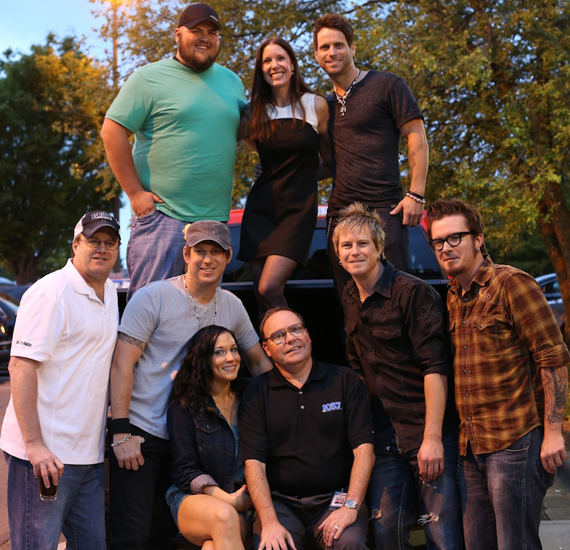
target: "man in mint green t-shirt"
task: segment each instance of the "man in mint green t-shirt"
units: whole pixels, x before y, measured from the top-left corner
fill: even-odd
[[[217,13],[205,3],[190,4],[180,16],[175,34],[177,52],[175,56],[146,66],[131,75],[107,112],[101,133],[111,168],[130,201],[133,214],[131,234],[127,251],[127,265],[131,282],[129,297],[139,288],[154,280],[166,278],[183,273],[182,251],[184,244],[182,231],[186,223],[207,219],[227,222],[229,216],[235,160],[235,146],[240,117],[245,101],[243,86],[238,76],[215,62],[220,46],[220,25]],[[136,140],[132,151],[128,138],[134,132]]]

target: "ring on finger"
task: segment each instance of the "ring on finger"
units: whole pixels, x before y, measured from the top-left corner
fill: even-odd
[[[334,527],[333,528],[337,530],[339,529],[339,526],[338,525],[334,525]]]

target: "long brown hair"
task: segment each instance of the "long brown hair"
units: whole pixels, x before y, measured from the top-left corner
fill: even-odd
[[[251,115],[247,125],[247,133],[249,138],[255,141],[263,141],[268,139],[275,127],[273,122],[267,114],[266,104],[273,104],[273,93],[272,88],[265,80],[262,68],[263,55],[266,47],[272,44],[276,44],[285,50],[289,57],[293,66],[293,73],[290,81],[289,96],[291,108],[294,114],[297,104],[301,110],[303,123],[305,123],[305,110],[300,100],[303,94],[311,91],[304,81],[299,71],[298,64],[295,54],[289,43],[280,37],[274,36],[263,41],[257,51],[253,82],[251,94]],[[293,126],[297,122],[294,117]]]
[[[229,329],[215,325],[211,325],[202,328],[191,338],[188,344],[186,356],[182,359],[180,367],[173,382],[170,397],[170,403],[177,403],[185,408],[196,409],[205,412],[211,404],[212,398],[210,392],[210,386],[214,378],[212,367],[212,359],[218,337],[224,333],[230,334],[237,343],[234,333]],[[230,383],[231,390],[238,398],[242,395],[245,384],[244,377],[239,374],[237,378]]]

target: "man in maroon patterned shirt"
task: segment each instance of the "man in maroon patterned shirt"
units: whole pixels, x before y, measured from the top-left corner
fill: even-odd
[[[495,265],[486,252],[481,217],[473,207],[455,199],[434,201],[428,209],[431,243],[444,270],[451,279],[447,301],[451,334],[454,346],[455,395],[461,423],[459,445],[464,533],[467,549],[542,549],[538,534],[543,498],[566,454],[561,427],[565,410],[568,387],[567,368],[570,356],[551,310],[535,280],[525,272],[507,265]]]

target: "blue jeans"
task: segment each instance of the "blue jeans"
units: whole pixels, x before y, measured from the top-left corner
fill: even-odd
[[[105,473],[103,464],[87,465],[65,465],[63,475],[59,481],[56,501],[41,501],[39,496],[40,482],[34,475],[31,463],[4,453],[8,468],[8,482],[7,486],[9,527],[11,547],[20,550],[56,550],[62,532],[65,536],[68,550],[106,550],[105,521]]]
[[[139,217],[133,216],[131,220],[131,233],[127,248],[127,264],[130,280],[130,285],[127,298],[129,299],[135,291],[153,281],[169,278],[183,273],[185,266],[183,255],[183,249],[185,244],[183,230],[187,223],[170,217],[157,210],[153,213]]]
[[[429,483],[424,482],[420,479],[417,458],[418,449],[404,453],[399,451],[394,437],[388,448],[375,445],[376,459],[372,474],[369,488],[372,528],[376,544],[376,550],[400,549],[410,549],[409,532],[412,526],[417,523],[423,524],[426,536],[428,549],[443,549],[456,550],[462,548],[459,488],[457,481],[457,431],[452,431],[443,437],[445,467],[442,474],[435,480]]]
[[[545,472],[540,459],[540,452],[543,436],[542,427],[537,427],[504,450],[492,453],[474,455],[469,444],[467,454],[461,461],[461,487],[464,531],[467,550],[529,550],[542,548],[539,536],[539,526],[543,500],[547,490],[553,484],[554,476]]]

